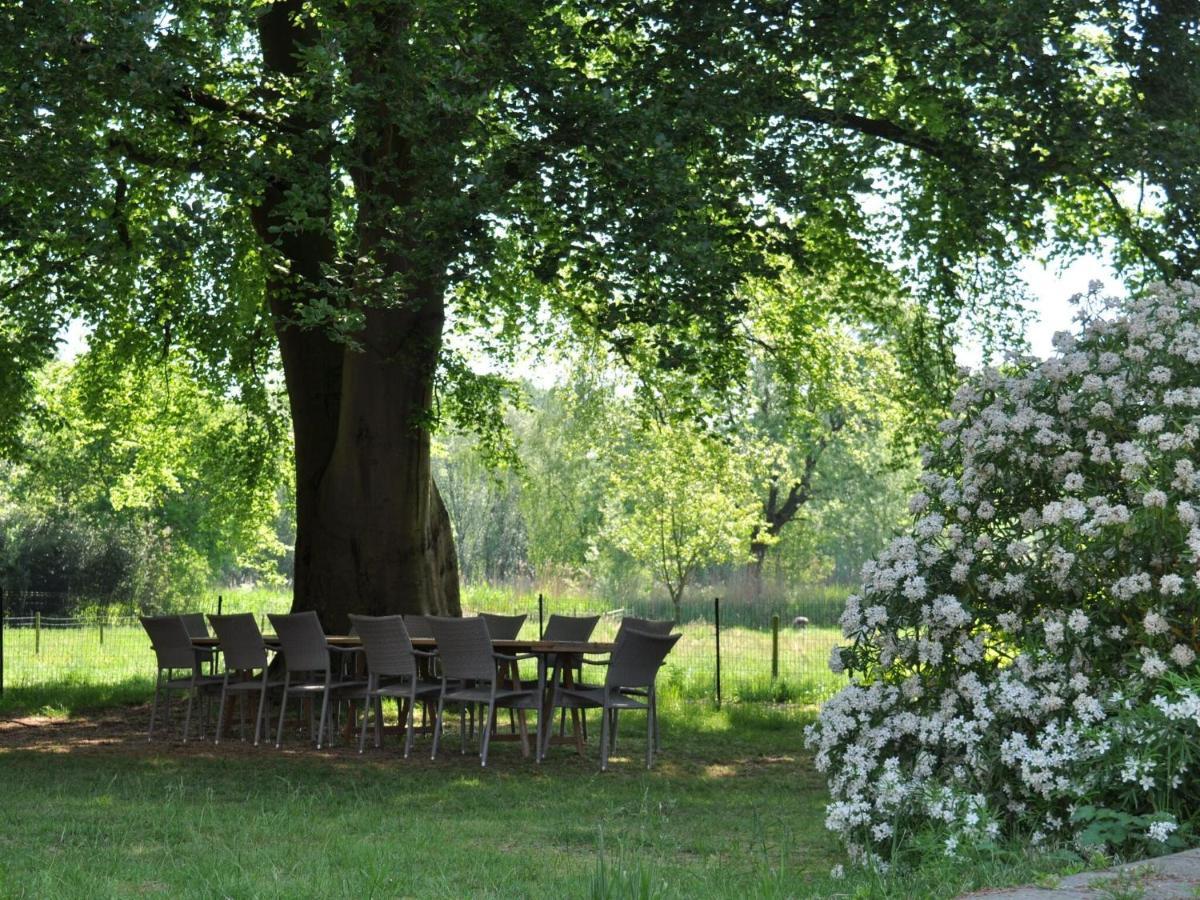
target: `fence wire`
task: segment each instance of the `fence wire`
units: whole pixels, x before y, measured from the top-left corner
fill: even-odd
[[[815,608],[810,602],[800,620],[795,605],[767,606],[741,602],[714,603],[712,599],[687,601],[681,605],[675,630],[682,633],[660,676],[660,690],[692,699],[717,699],[729,700],[816,703],[835,693],[846,681],[828,670],[829,651],[843,640],[836,623],[842,604],[835,599]],[[70,685],[111,685],[143,681],[149,686],[154,670],[154,660],[147,637],[136,616],[115,614],[94,608],[86,615],[44,615],[38,607],[54,609],[52,601],[33,602],[27,597],[8,608],[22,615],[4,614],[0,666],[5,689]],[[601,616],[593,640],[612,640],[624,614],[653,619],[676,619],[676,609],[668,602],[647,601],[617,606],[598,600],[558,600],[536,596],[490,597],[476,609],[464,609],[464,615],[480,611],[527,614],[520,636],[535,639],[551,614]],[[203,609],[199,612],[216,612],[215,602]],[[718,640],[720,681],[718,689]]]

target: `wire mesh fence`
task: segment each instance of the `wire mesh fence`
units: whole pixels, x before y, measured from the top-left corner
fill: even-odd
[[[835,594],[807,604],[731,602],[714,598],[685,600],[677,608],[667,601],[641,600],[617,604],[597,598],[559,598],[488,591],[464,596],[464,615],[483,611],[527,615],[519,636],[536,639],[551,615],[600,615],[593,640],[612,640],[624,615],[675,621],[681,635],[660,676],[660,689],[692,699],[815,703],[828,697],[846,682],[827,668],[831,648],[843,640],[836,624],[843,603]],[[154,663],[149,642],[137,618],[125,607],[75,602],[56,595],[11,595],[4,600],[0,684],[9,689],[141,683],[150,686]],[[266,613],[286,611],[277,603],[255,610],[268,632]],[[224,611],[247,611],[243,601],[224,604]],[[217,599],[201,604],[200,612],[218,612]]]

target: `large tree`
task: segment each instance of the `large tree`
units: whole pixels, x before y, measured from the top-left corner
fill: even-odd
[[[1187,224],[1186,178],[1194,177],[1196,142],[1165,141],[1147,150],[1144,137],[1176,115],[1159,76],[1196,43],[1195,18],[1163,4],[1084,0],[981,4],[973,0],[907,5],[884,1],[605,2],[224,2],[217,0],[4,3],[0,13],[0,379],[7,390],[2,419],[19,416],[29,370],[50,355],[64,322],[79,317],[115,353],[153,359],[181,346],[203,373],[252,406],[261,405],[276,350],[289,397],[296,458],[296,607],[317,609],[336,628],[351,610],[457,611],[458,589],[451,529],[431,475],[429,431],[440,413],[485,421],[498,392],[443,343],[447,327],[475,326],[497,348],[552,316],[604,337],[630,366],[666,368],[718,389],[743,368],[740,283],[770,273],[773,255],[812,273],[892,252],[945,323],[955,315],[980,257],[1003,261],[1042,238],[1047,203],[1060,202],[1059,224],[1075,233],[1118,205],[1121,182],[1143,173],[1166,186],[1160,209]],[[1177,273],[1189,265],[1187,253],[1167,254],[1146,222],[1118,217],[1131,241]],[[882,223],[860,201],[870,190],[888,195]],[[949,342],[939,324],[926,335],[934,356],[947,357]]]

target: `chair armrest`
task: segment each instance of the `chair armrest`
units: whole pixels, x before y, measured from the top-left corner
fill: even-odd
[[[413,649],[413,655],[426,658],[434,658],[438,656],[437,650],[427,650],[429,651]]]
[[[509,661],[517,661],[537,658],[537,654],[528,653],[511,655],[494,652],[493,654],[494,658]]]
[[[584,664],[598,666],[606,666],[610,665],[611,660],[607,659],[601,660],[591,660],[583,657],[582,662]]]
[[[359,653],[363,653],[364,651],[362,647],[345,647],[328,644],[327,646],[330,651],[347,654]]]

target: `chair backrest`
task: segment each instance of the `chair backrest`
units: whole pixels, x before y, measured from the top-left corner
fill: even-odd
[[[140,617],[140,621],[148,635],[157,658],[159,668],[179,668],[194,669],[197,665],[196,653],[187,630],[179,615],[166,616]]]
[[[675,624],[673,620],[652,620],[629,616],[624,616],[619,626],[616,639],[619,640],[623,633],[630,628],[649,634],[660,635],[666,635],[670,633]]]
[[[402,617],[398,615],[375,617],[351,614],[349,618],[357,630],[366,656],[368,670],[371,674],[385,676],[404,676],[415,677],[417,673],[416,662],[409,634]]]
[[[527,617],[526,613],[512,616],[480,612],[477,617],[487,622],[488,632],[492,640],[515,640],[518,636],[521,628]]]
[[[269,614],[269,619],[279,639],[286,667],[290,671],[328,671],[330,667],[329,652],[324,632],[316,612],[310,611],[283,615]]]
[[[415,614],[407,614],[402,617],[409,636],[411,638],[433,638],[433,632],[431,627],[428,622],[428,617],[424,615]]]
[[[448,679],[470,679],[492,682],[496,676],[496,669],[491,638],[486,621],[481,617],[461,618],[429,616],[429,620],[435,638],[443,676]]]
[[[210,635],[208,628],[205,622],[204,614],[200,613],[185,613],[180,616],[189,635],[194,638],[199,637],[209,637]]]
[[[542,639],[548,641],[585,642],[589,640],[601,616],[568,616],[556,614],[552,614],[547,621]]]
[[[249,670],[265,668],[268,664],[266,648],[257,621],[252,613],[210,615],[209,619],[216,634],[223,657],[226,670]]]
[[[606,684],[609,688],[626,687],[650,687],[654,682],[658,671],[669,652],[682,634],[658,635],[627,628],[613,650],[606,678]]]

